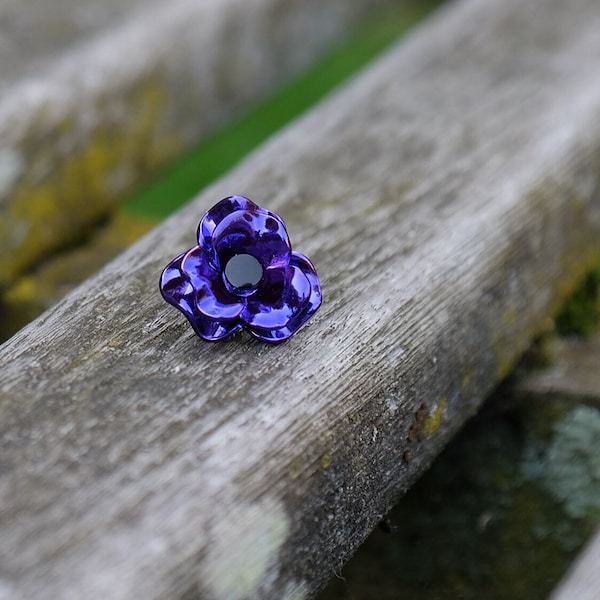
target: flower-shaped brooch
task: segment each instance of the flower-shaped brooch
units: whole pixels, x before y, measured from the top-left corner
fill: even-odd
[[[183,312],[198,335],[207,340],[223,339],[244,327],[256,338],[271,343],[281,342],[292,336],[319,308],[322,298],[320,283],[314,267],[307,257],[292,250],[283,220],[277,215],[257,205],[244,196],[231,196],[220,201],[205,214],[198,227],[198,245],[178,256],[167,265],[160,278],[160,290],[165,300]]]

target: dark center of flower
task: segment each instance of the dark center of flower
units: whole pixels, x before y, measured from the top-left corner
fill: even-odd
[[[234,256],[227,262],[224,273],[227,280],[232,287],[243,289],[253,288],[259,283],[263,276],[263,269],[261,264],[254,256],[247,254],[239,254]]]

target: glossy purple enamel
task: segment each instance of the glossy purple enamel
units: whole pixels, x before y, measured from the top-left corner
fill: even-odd
[[[185,314],[198,336],[208,340],[223,339],[244,327],[256,338],[272,343],[284,341],[293,335],[319,308],[322,298],[320,283],[314,267],[308,258],[292,250],[288,235],[282,219],[243,196],[231,196],[220,201],[205,214],[198,228],[198,245],[178,256],[164,269],[160,279],[160,289],[164,299]],[[243,268],[253,269],[246,274],[238,272]]]

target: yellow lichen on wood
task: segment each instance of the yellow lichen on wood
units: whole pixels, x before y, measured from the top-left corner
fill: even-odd
[[[0,294],[0,340],[5,339],[56,302],[87,277],[91,275],[111,259],[156,225],[156,221],[139,216],[133,217],[121,211],[116,211],[108,223],[90,233],[82,245],[61,252],[44,261],[38,268],[18,278]]]
[[[424,424],[424,430],[428,438],[429,437],[435,434],[439,429],[442,423],[445,411],[448,405],[447,397],[441,397],[435,404],[430,411],[428,416]]]
[[[327,453],[322,456],[321,461],[321,465],[322,469],[326,470],[330,468],[332,463],[332,455],[329,453]]]
[[[113,122],[84,131],[79,131],[71,116],[54,125],[44,124],[44,115],[39,116],[39,132],[32,131],[24,142],[23,155],[31,157],[31,164],[14,187],[0,226],[0,285],[6,285],[21,273],[51,252],[76,241],[112,208],[126,190],[166,160],[176,155],[184,147],[181,136],[160,123],[166,103],[166,89],[158,76],[153,76],[136,85],[117,106],[110,105],[110,100],[104,100],[97,108],[98,113],[116,113]],[[61,144],[69,148],[65,156],[59,156]]]

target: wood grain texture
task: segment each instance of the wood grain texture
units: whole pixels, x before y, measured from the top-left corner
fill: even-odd
[[[59,304],[0,348],[0,599],[179,599],[306,598],[347,557],[401,492],[423,471],[556,310],[600,252],[600,35],[600,17],[595,0],[469,0],[452,4],[348,86],[278,136]],[[215,201],[231,193],[243,193],[283,215],[295,246],[313,259],[322,278],[325,302],[314,320],[285,345],[270,348],[243,335],[215,345],[196,338],[182,316],[163,302],[157,290],[158,274],[169,259],[193,244],[196,222]]]

